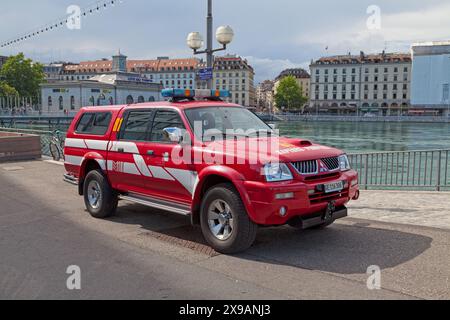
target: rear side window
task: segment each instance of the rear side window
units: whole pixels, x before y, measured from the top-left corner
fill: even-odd
[[[99,113],[87,113],[83,115],[78,124],[76,129],[76,133],[80,134],[97,135],[102,136],[106,134],[110,125],[112,117],[112,114],[108,112],[102,112],[104,113],[97,112]]]
[[[159,110],[156,114],[153,124],[151,134],[151,142],[168,142],[167,137],[163,134],[163,130],[167,128],[174,128],[185,129],[185,127],[180,116],[177,112],[170,110]]]
[[[131,111],[128,116],[124,127],[121,132],[120,138],[121,140],[136,141],[148,141],[149,130],[152,120],[153,112],[148,110],[149,111]]]

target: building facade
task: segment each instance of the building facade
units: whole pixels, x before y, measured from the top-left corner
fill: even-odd
[[[413,62],[412,69],[412,92],[411,103],[413,108],[412,112],[417,114],[440,115],[450,115],[450,41],[438,42],[420,43],[412,45]]]
[[[215,57],[213,77],[213,90],[229,90],[232,96],[226,100],[233,103],[252,108],[256,108],[256,90],[254,84],[254,70],[248,63],[248,61],[236,55],[227,55],[223,56]],[[206,88],[206,81],[197,80],[198,83],[197,88]],[[202,68],[206,66],[202,63],[199,67]]]
[[[274,81],[269,80],[265,80],[256,87],[256,100],[257,110],[261,112],[267,112],[272,113],[274,110]]]
[[[163,88],[196,89],[206,88],[206,82],[199,79],[198,70],[205,67],[205,63],[201,60],[195,58],[177,59],[170,59],[167,57],[160,57],[154,60],[127,60],[125,56],[122,67],[126,66],[126,70],[121,70],[121,72],[135,73],[155,84],[161,84]],[[231,90],[231,96],[228,101],[250,107],[256,107],[256,94],[254,84],[254,70],[245,59],[234,55],[229,55],[221,57],[216,57],[215,60],[213,76],[213,89]],[[88,80],[96,76],[111,72],[118,67],[113,62],[119,57],[124,55],[119,54],[111,60],[105,59],[93,61],[86,61],[75,64],[65,65],[59,77],[59,80],[68,82],[75,81],[75,82]]]
[[[381,115],[407,114],[410,108],[411,76],[412,61],[410,54],[398,53],[386,53],[366,55],[362,51],[359,56],[349,55],[341,56],[325,57],[313,62],[310,67],[311,71],[311,79],[310,100],[308,112],[313,113],[360,114],[367,113]]]
[[[90,106],[116,105],[160,101],[161,97],[160,93],[163,87],[159,84],[153,83],[142,77],[138,74],[130,73],[124,73],[119,71],[93,77],[87,80],[71,81],[59,81],[49,82],[41,84],[42,108],[42,112],[49,113],[54,113],[59,112],[70,113],[77,112],[81,107]]]
[[[197,67],[200,61],[194,58],[180,59],[170,59],[166,57],[160,57],[154,60],[126,60],[126,72],[137,73],[142,77],[146,78],[152,82],[161,84],[165,88],[183,88],[196,89],[196,77]],[[61,80],[72,81],[87,80],[97,75],[113,71],[113,60],[102,59],[95,61],[85,61],[75,65],[69,65],[65,67],[60,77]]]

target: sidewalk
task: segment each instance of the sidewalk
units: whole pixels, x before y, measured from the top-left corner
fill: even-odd
[[[450,193],[446,192],[425,192],[403,191],[362,191],[360,199],[350,204],[349,209],[350,217],[392,223],[407,224],[419,226],[432,227],[444,229],[450,229],[450,216],[449,212],[450,206]]]

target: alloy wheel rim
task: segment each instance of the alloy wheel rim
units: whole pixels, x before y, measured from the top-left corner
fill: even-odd
[[[233,214],[231,208],[225,201],[219,199],[212,202],[208,210],[208,223],[210,230],[214,237],[221,241],[225,241],[229,239],[232,235],[234,230],[234,223]]]
[[[96,181],[91,181],[88,186],[88,200],[90,205],[93,209],[97,209],[101,206],[101,202],[102,198],[101,189],[99,183]]]

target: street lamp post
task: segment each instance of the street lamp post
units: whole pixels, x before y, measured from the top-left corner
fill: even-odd
[[[188,35],[187,39],[187,43],[190,48],[194,51],[194,55],[202,54],[206,54],[207,67],[212,73],[213,68],[214,58],[214,52],[222,51],[227,49],[227,45],[232,42],[234,36],[234,32],[230,26],[222,26],[217,29],[216,34],[216,40],[221,44],[223,48],[213,49],[213,27],[212,4],[212,0],[207,0],[208,11],[207,18],[207,34],[206,49],[200,51],[204,43],[203,38],[199,32],[193,32]],[[209,77],[207,81],[207,88],[212,90],[212,77]]]

